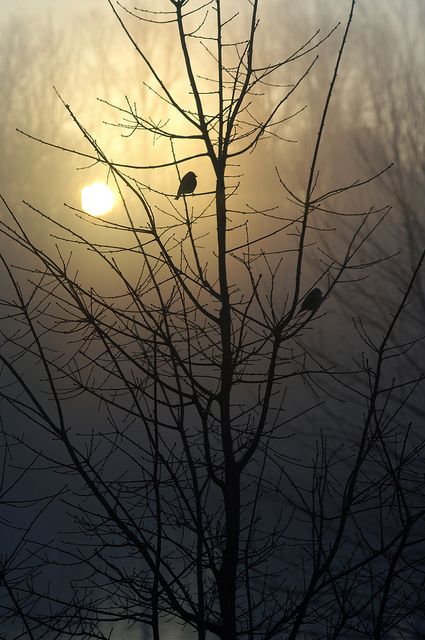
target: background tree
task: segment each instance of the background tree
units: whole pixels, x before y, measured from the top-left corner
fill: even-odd
[[[390,162],[394,163],[394,170],[388,172],[380,187],[391,199],[395,212],[396,223],[387,235],[387,241],[398,250],[404,249],[401,259],[386,267],[386,277],[394,286],[399,273],[407,274],[409,261],[404,259],[404,252],[410,252],[410,262],[415,261],[423,249],[421,203],[423,199],[423,142],[417,134],[424,121],[422,86],[421,79],[424,75],[423,56],[424,41],[416,36],[416,27],[425,25],[424,6],[420,3],[415,3],[408,8],[404,0],[397,0],[392,13],[382,17],[382,27],[378,34],[381,49],[389,61],[384,73],[382,65],[368,46],[364,51],[364,65],[367,70],[367,108],[357,135],[357,146],[361,161],[370,166]],[[389,55],[391,44],[397,37],[401,16],[405,16],[404,23],[407,38],[402,39],[394,55]],[[421,305],[417,308],[421,317],[424,310],[423,285],[420,289]],[[412,318],[415,324],[421,322],[420,318]],[[367,12],[363,22],[367,23]]]
[[[420,347],[420,333],[406,341],[399,327],[409,301],[412,305],[423,254],[400,285],[403,289],[381,333],[356,318],[352,328],[364,341],[355,366],[328,365],[336,321],[329,318],[334,292],[381,260],[363,260],[372,237],[383,228],[389,208],[369,207],[345,213],[339,204],[374,177],[322,186],[320,154],[355,3],[351,1],[345,28],[312,36],[271,63],[256,58],[263,5],[255,0],[233,15],[226,2],[170,0],[150,11],[121,9],[107,1],[145,68],[145,83],[169,113],[164,120],[153,104],[147,114],[127,99],[118,109],[126,133],[154,138],[152,157],[136,165],[111,157],[64,98],[61,104],[82,135],[84,147],[65,149],[81,159],[101,165],[116,185],[127,224],[78,215],[66,224],[31,204],[40,226],[36,235],[4,199],[1,227],[4,238],[19,251],[19,261],[2,259],[7,290],[2,303],[2,402],[5,451],[12,452],[33,484],[34,473],[47,485],[36,498],[39,509],[54,498],[61,531],[54,541],[34,524],[2,564],[2,613],[9,626],[13,615],[31,637],[106,637],[118,623],[148,626],[157,639],[169,619],[195,631],[199,638],[276,637],[383,637],[395,628],[406,628],[423,606],[423,441],[410,436],[408,406],[423,379],[416,370],[394,378],[394,364]],[[244,205],[243,158],[252,151],[260,155],[269,137],[284,138],[296,112],[290,100],[314,71],[317,49],[332,39],[337,45],[324,92],[317,134],[310,149],[302,191],[276,167],[283,200],[274,208]],[[173,47],[176,67],[185,69],[185,82],[164,81],[160,71],[167,58],[151,59],[139,43],[155,27]],[[199,176],[195,194],[173,200],[181,178],[190,169]],[[317,284],[325,295],[317,312],[300,311],[304,297]],[[70,578],[61,590],[46,584],[55,565]],[[34,562],[19,575],[19,555]],[[269,92],[267,115],[263,110],[263,92]],[[328,433],[325,425],[333,411],[334,424]]]

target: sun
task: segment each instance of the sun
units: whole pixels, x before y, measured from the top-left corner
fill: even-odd
[[[81,201],[82,209],[87,213],[93,216],[100,216],[109,212],[113,207],[115,200],[113,192],[106,184],[100,182],[96,182],[82,188],[81,193]]]

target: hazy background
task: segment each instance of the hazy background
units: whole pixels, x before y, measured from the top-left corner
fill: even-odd
[[[144,166],[169,159],[169,147],[138,132],[127,138],[129,132],[106,124],[123,122],[119,112],[100,102],[99,98],[125,108],[125,96],[156,121],[169,118],[168,110],[142,83],[152,81],[104,0],[0,0],[0,164],[0,191],[39,241],[50,245],[52,225],[23,206],[23,199],[55,219],[102,239],[106,231],[101,226],[89,227],[62,203],[80,207],[80,187],[95,180],[107,180],[107,170],[86,160],[25,138],[16,128],[58,145],[87,152],[88,146],[53,91],[53,85],[114,161]],[[333,100],[320,157],[320,193],[367,177],[394,163],[393,167],[384,177],[336,201],[341,210],[353,213],[389,204],[393,208],[377,237],[361,254],[363,263],[394,254],[393,258],[372,269],[358,269],[356,282],[342,284],[326,304],[324,319],[317,322],[312,346],[333,364],[350,367],[368,348],[352,330],[352,318],[362,317],[372,335],[381,335],[416,259],[424,247],[425,54],[424,50],[425,6],[422,0],[357,0],[355,17]],[[275,171],[301,196],[311,159],[311,151],[342,32],[342,27],[321,48],[319,62],[285,108],[286,117],[304,107],[303,112],[278,130],[290,143],[272,137],[258,146],[256,152],[234,168],[235,181],[241,181],[233,209],[247,211],[247,204],[257,210],[276,207],[282,215],[295,216],[298,208],[289,202]],[[319,27],[323,35],[339,21],[345,22],[349,3],[338,0],[305,0],[301,3],[266,0],[258,37],[258,60],[274,61],[293,51]],[[184,100],[189,99],[169,27],[151,26],[129,19],[132,32],[157,64],[162,75]],[[311,237],[305,283],[307,289],[323,268],[323,254],[318,250],[344,251],[356,218],[323,217],[321,230]],[[357,418],[344,407],[344,422],[340,422],[341,404],[329,404],[322,416],[300,420],[297,447],[307,442],[322,427],[349,441]],[[408,339],[423,332],[425,301],[423,278],[398,336]],[[178,183],[174,168],[161,171],[133,170],[131,174],[158,191],[173,194]],[[419,393],[409,400],[404,410],[419,430],[425,402]],[[82,277],[93,278],[106,291],[113,285],[86,262],[80,263]],[[406,374],[422,370],[424,352],[420,347],[408,356]],[[213,190],[211,170],[199,162],[199,191]],[[258,214],[233,214],[248,220],[253,234],[260,234],[265,219]],[[294,83],[305,62],[282,73],[281,82]],[[293,410],[315,396],[305,387],[302,395],[293,397]],[[271,103],[273,91],[256,105],[259,120]],[[106,218],[122,224],[126,220],[119,204]],[[151,194],[160,217],[165,197]],[[11,247],[3,244],[0,249],[10,258]],[[289,291],[292,281],[281,285]],[[295,239],[285,238],[288,248]],[[279,239],[270,248],[279,249]]]

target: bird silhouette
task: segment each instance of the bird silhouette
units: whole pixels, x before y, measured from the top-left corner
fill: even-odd
[[[190,171],[185,174],[181,180],[175,200],[178,200],[181,195],[194,193],[193,192],[197,186],[197,182],[195,172]]]
[[[320,306],[323,300],[321,291],[319,288],[315,288],[307,294],[303,302],[299,314],[305,311],[316,312]]]

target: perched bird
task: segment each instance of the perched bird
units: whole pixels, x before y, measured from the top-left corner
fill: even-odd
[[[191,172],[186,173],[181,180],[175,200],[178,200],[181,195],[193,193],[197,185],[196,176],[194,172],[190,171]]]
[[[315,288],[311,291],[310,291],[303,301],[299,314],[305,311],[316,312],[320,306],[322,302],[322,293],[319,288]]]

